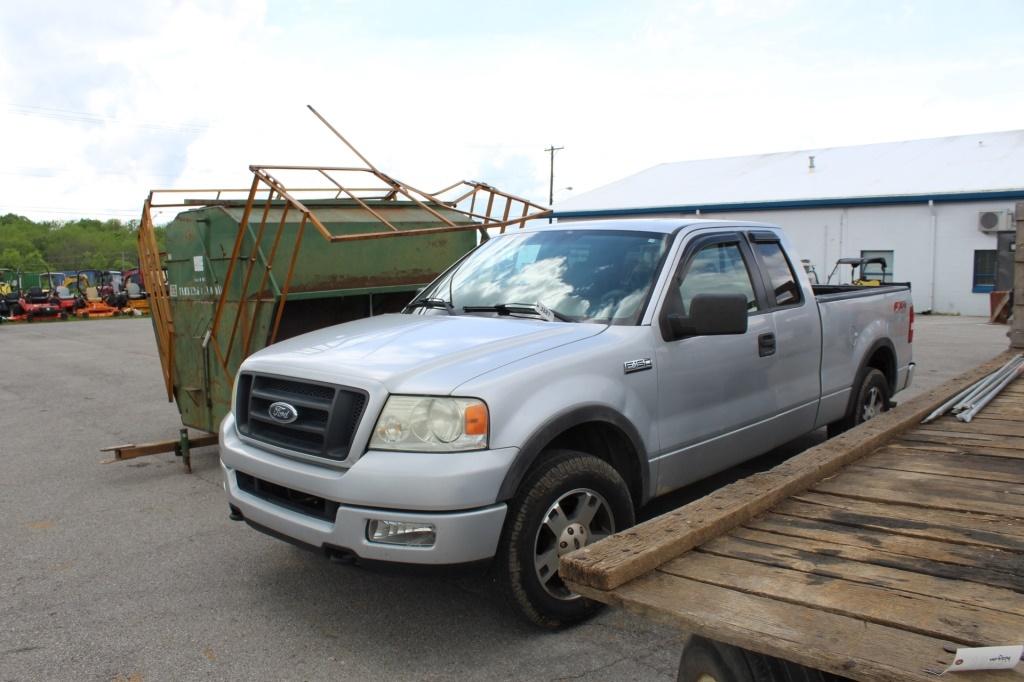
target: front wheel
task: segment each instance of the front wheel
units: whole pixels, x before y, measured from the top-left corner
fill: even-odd
[[[883,412],[889,409],[891,393],[888,382],[884,374],[878,369],[868,368],[858,376],[855,387],[856,392],[844,418],[828,426],[828,436],[833,437],[877,416]]]
[[[495,563],[496,578],[507,598],[519,613],[534,624],[549,628],[557,628],[586,618],[597,610],[600,604],[571,592],[558,575],[559,559],[566,554],[634,524],[634,510],[628,487],[620,474],[606,462],[588,454],[567,450],[553,450],[542,456],[542,463],[526,477],[510,507]]]

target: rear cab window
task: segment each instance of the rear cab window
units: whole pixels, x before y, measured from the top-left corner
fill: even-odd
[[[802,291],[792,266],[782,248],[777,236],[772,233],[753,233],[751,237],[752,245],[762,271],[765,277],[769,298],[773,299],[775,307],[782,307],[799,305],[802,301]]]

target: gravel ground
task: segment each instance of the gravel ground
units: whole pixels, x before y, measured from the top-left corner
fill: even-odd
[[[3,369],[0,375],[0,538],[0,680],[147,680],[194,679],[340,680],[508,679],[673,680],[683,635],[674,630],[612,609],[589,622],[558,633],[540,632],[522,624],[502,606],[483,575],[413,575],[334,564],[227,520],[214,447],[194,452],[192,476],[184,474],[172,454],[101,466],[103,445],[174,438],[178,427],[177,411],[165,398],[148,319],[0,326]],[[918,392],[1004,350],[1006,328],[987,325],[977,318],[919,317],[917,330]],[[814,433],[771,454],[649,506],[646,518],[754,470],[762,469],[822,439]]]

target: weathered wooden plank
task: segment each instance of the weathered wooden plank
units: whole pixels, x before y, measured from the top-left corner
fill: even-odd
[[[946,418],[942,420],[919,426],[922,430],[992,435],[993,436],[1007,436],[1010,441],[1020,445],[1024,445],[1024,424],[1015,421],[1001,420],[974,420],[970,423],[966,423],[954,418]]]
[[[950,476],[960,478],[1024,484],[1024,460],[1020,460],[987,456],[949,453],[925,452],[885,447],[860,461],[858,465],[863,467]]]
[[[953,601],[982,609],[990,609],[1024,617],[1024,601],[1019,593],[1008,589],[970,582],[939,577],[802,550],[758,542],[729,534],[716,538],[684,556],[697,555],[701,553],[730,557],[811,574],[836,578]],[[671,572],[669,568],[675,560],[671,560],[658,569]]]
[[[980,441],[992,443],[998,443],[1003,447],[1015,448],[1015,442],[1002,436],[990,434],[985,434],[975,429],[965,428],[946,422],[939,424],[938,422],[919,426],[914,435],[929,435],[935,437],[940,437],[945,440],[975,442]]]
[[[831,542],[813,537],[772,532],[743,527],[730,530],[730,535],[768,544],[802,550],[832,557],[838,560],[856,561],[939,577],[1020,591],[1024,591],[1022,578],[1005,572],[954,563],[926,560],[897,551],[893,552],[878,548],[867,542],[855,544]],[[843,539],[851,540],[852,536]]]
[[[886,447],[901,448],[906,448],[914,450],[929,451],[951,452],[965,454],[982,455],[1004,457],[1015,459],[1024,459],[1024,450],[1016,450],[1001,448],[988,444],[977,443],[969,445],[957,444],[949,444],[943,439],[934,439],[940,442],[913,440],[908,438],[913,432],[903,437],[895,439],[889,443]]]
[[[899,590],[728,557],[691,552],[663,564],[657,571],[747,593],[855,618],[969,646],[981,646],[996,642],[1015,641],[1024,630],[1024,617],[999,611],[989,610],[935,597]]]
[[[973,420],[988,421],[1008,421],[1018,423],[1024,418],[1024,411],[1019,411],[1010,412],[1003,410],[989,409],[987,406],[984,411],[977,414]]]
[[[897,434],[917,426],[921,420],[951,395],[998,368],[1008,360],[1009,352],[1004,354],[835,438],[808,450],[767,472],[756,474],[719,490],[699,500],[563,557],[559,568],[565,579],[604,590],[613,589],[653,569],[662,563],[754,517],[792,494],[804,490],[823,477],[831,475],[850,463],[871,452]]]
[[[936,574],[929,564],[936,562],[970,568],[961,572],[962,577],[975,571],[984,572],[983,579],[974,581],[1009,588],[1024,592],[1024,555],[1014,552],[975,546],[967,546],[927,539],[904,536],[862,528],[854,532],[848,527],[823,521],[779,515],[770,513],[746,524],[746,528],[784,535],[800,537],[842,545],[872,549],[901,555],[912,560],[903,562],[898,567],[923,573]]]
[[[839,615],[747,594],[655,571],[610,593],[578,583],[570,583],[571,588],[584,595],[716,640],[857,680],[883,682],[933,682],[933,671],[941,670],[952,661],[952,656],[944,651],[940,640]],[[1023,682],[1024,674],[1016,671],[971,673],[971,679],[986,682]]]
[[[1005,517],[957,511],[939,510],[892,503],[881,503],[808,491],[788,499],[771,510],[780,514],[827,520],[845,525],[863,526],[900,534],[964,544],[972,544],[1001,549],[1024,552],[1024,521]]]
[[[937,523],[929,518],[936,510],[916,508],[919,514],[917,519],[908,519],[906,514],[899,516],[890,516],[892,505],[845,498],[853,502],[858,502],[875,507],[870,513],[866,510],[854,511],[805,502],[795,498],[790,498],[771,510],[781,515],[829,522],[851,527],[851,532],[857,532],[857,528],[866,528],[895,534],[959,544],[1024,552],[1024,535],[1010,535],[991,533],[960,525],[952,527]],[[1024,524],[1021,525],[1020,531],[1024,531]]]
[[[862,499],[906,504],[939,509],[960,510],[994,514],[1015,518],[1024,518],[1024,491],[1019,484],[992,482],[966,479],[960,480],[920,473],[912,473],[850,466],[839,476],[821,481],[811,488],[816,491]]]

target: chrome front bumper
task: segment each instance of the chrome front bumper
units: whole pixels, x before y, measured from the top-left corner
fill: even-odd
[[[350,552],[362,559],[415,564],[461,564],[488,559],[495,554],[507,511],[507,504],[494,502],[501,481],[516,453],[517,449],[441,454],[368,452],[348,470],[330,469],[265,452],[239,439],[230,414],[220,426],[221,465],[229,503],[257,528],[317,548]],[[239,488],[237,471],[271,483],[339,503],[335,517],[329,520],[297,511]],[[434,525],[437,539],[428,547],[371,542],[366,535],[369,520],[427,523]]]

